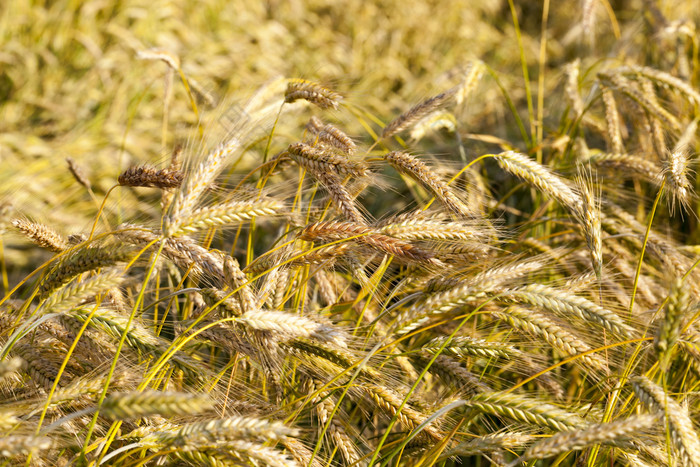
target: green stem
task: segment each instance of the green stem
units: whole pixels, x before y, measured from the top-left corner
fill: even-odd
[[[643,243],[635,276],[634,283],[631,295],[630,303],[628,312],[631,317],[637,289],[645,252],[657,206],[660,200],[665,184],[665,179],[661,185],[654,202],[647,226]]]

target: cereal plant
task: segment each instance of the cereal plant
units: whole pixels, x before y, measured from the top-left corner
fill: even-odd
[[[700,242],[696,172],[700,113],[700,17],[694,2],[584,0],[580,2],[432,2],[362,4],[307,1],[240,6],[234,14],[218,2],[60,2],[49,6],[25,0],[1,7],[0,150],[2,161],[0,271],[0,458],[4,465],[135,465],[407,466],[663,465],[700,466],[698,386],[700,382]]]

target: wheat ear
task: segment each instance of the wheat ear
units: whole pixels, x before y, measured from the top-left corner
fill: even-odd
[[[369,174],[369,169],[364,163],[330,151],[325,146],[314,146],[301,142],[290,144],[287,150],[290,157],[301,166],[316,173],[322,173],[330,171],[342,176],[365,177]]]
[[[434,111],[443,107],[453,100],[458,88],[454,88],[432,97],[414,106],[393,120],[384,127],[381,136],[384,139],[391,137],[410,127],[427,115]]]
[[[314,104],[323,109],[330,108],[337,109],[341,98],[339,94],[319,84],[302,79],[289,79],[285,95],[285,102],[290,103],[300,99],[305,100]]]
[[[674,346],[679,338],[681,322],[683,321],[684,315],[689,310],[690,295],[690,291],[687,285],[680,279],[676,279],[671,288],[668,298],[668,302],[665,308],[665,312],[654,341],[654,346],[657,353],[660,366],[662,370],[666,370],[670,363]]]
[[[157,414],[164,415],[188,415],[201,413],[213,409],[212,400],[206,396],[181,393],[154,391],[143,391],[145,392],[119,393],[112,394],[106,398],[100,407],[100,413],[104,416],[117,420],[145,417]]]
[[[640,433],[653,427],[658,422],[659,417],[655,415],[640,415],[593,426],[580,430],[567,431],[558,433],[549,438],[540,441],[529,447],[523,455],[521,460],[541,459],[554,456],[566,452],[580,450],[598,444],[616,444],[639,437]]]
[[[469,401],[468,405],[483,412],[506,417],[519,421],[542,427],[547,427],[557,431],[562,431],[576,429],[586,424],[578,415],[567,412],[543,401],[530,398],[511,393],[501,392],[493,392],[491,393],[481,393],[476,395]]]
[[[392,255],[399,259],[411,262],[425,262],[437,265],[441,264],[431,253],[404,241],[380,234],[365,225],[349,222],[328,221],[307,225],[300,235],[303,240],[316,240],[335,241],[348,239],[355,242],[367,245],[386,254]]]
[[[445,205],[452,212],[459,216],[470,217],[474,214],[470,208],[456,196],[447,184],[429,170],[424,163],[407,153],[402,151],[394,151],[384,155],[383,158],[400,172],[409,176],[431,190],[439,201]]]
[[[120,186],[143,187],[155,187],[165,189],[172,188],[176,188],[181,185],[184,175],[180,170],[167,168],[168,169],[157,169],[145,166],[138,166],[129,168],[118,176],[118,182]]]
[[[663,174],[665,178],[667,190],[670,194],[669,200],[671,213],[675,210],[676,202],[682,209],[687,210],[690,203],[690,199],[693,194],[693,187],[688,178],[689,170],[689,158],[685,149],[676,149],[663,162]]]
[[[635,393],[641,402],[650,409],[663,413],[667,428],[670,432],[672,442],[684,466],[700,466],[700,440],[694,428],[692,420],[688,413],[687,409],[683,408],[678,402],[665,392],[663,388],[645,377],[641,376],[631,380]]]
[[[544,166],[524,155],[513,151],[506,151],[495,156],[500,166],[505,170],[521,178],[546,194],[559,202],[564,206],[576,212],[580,207],[582,203],[580,196],[561,178]]]
[[[67,248],[67,241],[60,235],[56,231],[45,225],[20,219],[15,219],[11,223],[33,242],[38,245],[52,252],[60,252]]]

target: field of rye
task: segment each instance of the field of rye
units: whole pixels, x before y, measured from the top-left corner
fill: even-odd
[[[700,105],[700,10],[695,0],[468,1],[219,1],[15,0],[0,5],[0,466],[114,466],[700,466],[700,199],[697,195]]]

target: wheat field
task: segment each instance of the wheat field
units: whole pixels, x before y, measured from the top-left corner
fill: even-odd
[[[694,1],[394,1],[202,2],[113,0],[38,2],[19,0],[0,5],[0,280],[0,461],[6,466],[166,466],[700,466],[700,244],[697,160],[700,111],[700,13]]]

